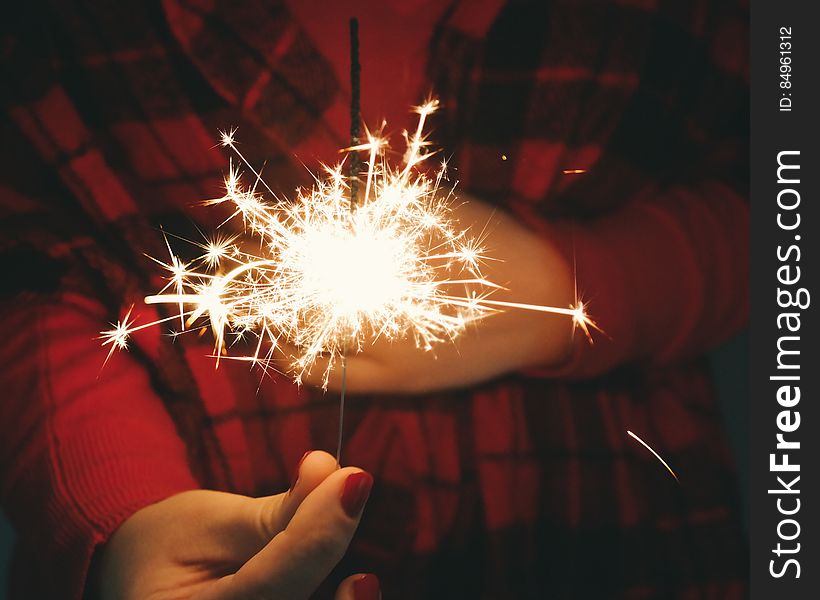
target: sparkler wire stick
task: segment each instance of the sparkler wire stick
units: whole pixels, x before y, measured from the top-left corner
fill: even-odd
[[[351,117],[350,137],[352,147],[358,146],[360,142],[361,109],[360,100],[360,78],[361,68],[359,56],[358,19],[354,17],[349,20],[350,48]],[[358,152],[352,151],[349,158],[350,162],[349,166],[351,210],[355,210],[358,199],[360,160]]]
[[[349,20],[350,50],[351,110],[350,147],[357,147],[360,142],[360,126],[361,116],[360,93],[360,75],[361,69],[359,57],[358,19],[354,17]],[[343,434],[347,372],[347,344],[345,343],[341,357],[342,369],[342,379],[340,393],[340,402],[336,459],[337,467],[341,467],[341,454]],[[360,162],[357,150],[351,152],[350,159],[349,173],[350,199],[350,212],[354,212],[358,201],[359,174]],[[370,182],[370,176],[368,176],[368,185]]]
[[[341,361],[342,365],[342,376],[340,398],[339,419],[336,458],[337,468],[342,466],[340,465],[344,424],[345,401],[347,370],[347,352],[346,348],[342,355]]]

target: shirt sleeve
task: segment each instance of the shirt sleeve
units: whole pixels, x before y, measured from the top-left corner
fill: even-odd
[[[603,331],[590,342],[576,334],[574,358],[561,367],[542,371],[555,377],[591,377],[625,364],[666,365],[700,355],[738,332],[749,318],[748,89],[748,12],[744,2],[710,3],[702,15],[697,11],[674,13],[662,7],[652,20],[654,32],[642,55],[647,59],[635,63],[636,88],[628,94],[619,120],[613,137],[594,140],[603,158],[566,190],[562,203],[579,202],[593,208],[573,223],[552,221],[534,207],[529,214],[524,201],[523,218],[559,246],[576,266],[578,296]],[[600,105],[590,101],[591,120],[597,119],[594,109],[610,111],[602,99]],[[612,90],[599,83],[599,98],[609,99]]]
[[[647,363],[662,365],[690,358],[707,350],[736,333],[747,322],[749,314],[749,258],[748,203],[741,194],[726,184],[712,180],[700,184],[645,192],[616,211],[584,224],[554,224],[532,215],[523,215],[526,221],[565,248],[576,266],[578,295],[603,333],[593,331],[593,343],[577,333],[571,360],[559,368],[535,370],[537,374],[559,377],[580,378],[598,375],[625,363]]]
[[[24,597],[81,598],[93,553],[123,521],[140,508],[181,491],[198,487],[188,466],[185,447],[159,397],[153,391],[146,372],[129,353],[115,353],[103,368],[107,352],[95,338],[105,321],[105,312],[98,302],[65,292],[56,302],[27,302],[23,297],[6,304],[1,314],[0,378],[3,400],[0,404],[0,496],[18,534],[18,566],[12,575],[13,585]]]

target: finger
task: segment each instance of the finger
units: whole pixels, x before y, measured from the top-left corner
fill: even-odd
[[[270,522],[266,532],[265,544],[286,527],[302,502],[310,493],[330,475],[339,468],[335,458],[326,452],[320,451],[309,451],[303,457],[296,468],[290,490],[284,496],[278,510],[268,510],[263,506],[264,511],[270,518]]]
[[[334,597],[334,600],[381,600],[381,595],[380,584],[378,578],[372,574],[357,574],[347,578],[340,584]]]
[[[244,525],[253,531],[254,541],[252,552],[243,557],[243,563],[257,553],[287,526],[301,503],[318,485],[337,469],[336,459],[324,451],[310,451],[305,454],[297,465],[293,477],[293,482],[288,492],[263,498],[250,499],[244,515]]]
[[[237,573],[237,578],[255,593],[275,590],[276,597],[293,598],[308,597],[341,558],[346,550],[356,528],[365,503],[369,495],[373,480],[369,474],[354,468],[346,468],[333,473],[326,479],[302,502],[287,527],[266,547]]]
[[[305,454],[295,469],[291,488],[288,492],[261,498],[252,498],[231,494],[212,492],[202,494],[203,498],[194,504],[196,515],[190,515],[198,522],[207,524],[207,533],[199,547],[206,556],[223,558],[229,564],[242,565],[268,544],[274,536],[285,528],[303,500],[325,479],[338,468],[334,457],[323,451],[313,451]],[[191,540],[184,540],[186,545]]]
[[[355,530],[372,485],[372,476],[358,469],[346,468],[334,472],[318,485],[303,501],[285,529],[237,572],[222,579],[203,597],[209,600],[242,600],[248,598],[280,598],[297,599],[308,598],[344,554]]]

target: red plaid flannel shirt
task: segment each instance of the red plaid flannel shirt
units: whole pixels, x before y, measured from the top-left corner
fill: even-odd
[[[513,373],[475,388],[413,397],[353,397],[348,410],[344,460],[375,473],[376,484],[354,544],[333,579],[356,570],[378,572],[387,598],[740,598],[746,594],[747,561],[729,452],[701,352],[735,332],[747,320],[747,11],[745,3],[648,0],[430,3],[408,2],[343,5],[362,16],[363,37],[377,29],[385,43],[410,35],[413,15],[434,10],[427,26],[416,22],[419,52],[391,53],[363,38],[365,103],[378,96],[407,105],[433,89],[445,107],[435,120],[435,138],[452,158],[461,186],[539,229],[546,220],[572,221],[580,287],[610,338],[579,346],[573,362],[559,372]],[[200,486],[261,495],[283,490],[305,449],[334,448],[338,398],[278,380],[261,376],[229,362],[214,371],[208,338],[182,337],[172,344],[157,328],[136,336],[133,347],[100,369],[105,353],[92,338],[132,302],[142,321],[156,314],[139,299],[156,288],[159,275],[143,254],[162,254],[158,225],[184,236],[221,219],[217,209],[189,209],[193,202],[219,194],[226,158],[213,147],[217,129],[239,126],[243,151],[284,194],[305,179],[299,160],[332,160],[345,139],[348,92],[327,43],[331,12],[314,11],[310,20],[278,0],[200,0],[49,2],[32,3],[2,24],[2,151],[0,193],[3,265],[0,364],[0,498],[19,535],[12,582],[15,597],[78,597],[95,548],[134,510],[176,492]],[[677,469],[679,486],[647,452],[625,436],[627,427],[642,435]],[[368,66],[396,75],[368,83]],[[338,52],[345,52],[345,24],[336,22]],[[377,16],[392,9],[399,17],[388,23]]]

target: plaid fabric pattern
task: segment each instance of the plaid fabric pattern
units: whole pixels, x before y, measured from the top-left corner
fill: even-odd
[[[72,571],[65,580],[81,579],[86,565],[68,557],[87,527],[93,548],[118,522],[83,500],[80,478],[53,447],[71,449],[72,428],[83,423],[62,417],[77,406],[99,407],[99,430],[127,423],[142,408],[135,395],[150,397],[150,418],[182,440],[181,470],[189,469],[199,486],[265,495],[287,489],[292,469],[305,449],[335,447],[338,398],[255,373],[229,362],[214,371],[208,336],[171,339],[152,329],[136,336],[130,353],[116,356],[95,383],[103,355],[91,338],[133,302],[142,321],[160,309],[138,305],[162,280],[143,254],[165,254],[158,226],[192,240],[225,217],[217,208],[191,210],[191,204],[219,193],[226,157],[213,147],[217,129],[239,126],[243,152],[283,194],[306,181],[299,157],[316,154],[329,160],[344,143],[346,91],[284,1],[172,0],[141,2],[35,2],[2,29],[3,100],[0,199],[3,263],[11,271],[3,285],[4,384],[13,392],[0,406],[0,497],[21,533],[14,587],[19,598],[50,587],[34,564],[39,553]],[[616,349],[593,374],[580,369],[561,378],[515,373],[472,389],[413,397],[352,397],[346,417],[344,460],[373,472],[377,483],[350,552],[327,584],[354,570],[377,572],[387,598],[740,598],[746,595],[747,563],[731,461],[705,365],[698,353],[742,327],[748,311],[742,266],[746,251],[742,244],[725,254],[695,257],[716,265],[700,285],[717,299],[711,310],[668,316],[669,331],[645,333],[646,351],[666,354],[653,365],[642,354]],[[444,110],[435,116],[436,140],[451,154],[460,186],[533,224],[554,216],[588,223],[623,210],[632,200],[656,193],[688,219],[689,230],[719,236],[736,215],[726,208],[726,223],[689,207],[692,196],[712,185],[742,199],[747,177],[747,7],[733,3],[630,0],[598,2],[489,0],[450,3],[431,35],[426,84],[441,98]],[[64,503],[84,513],[66,542],[51,538],[38,513],[60,514]],[[640,433],[676,468],[684,483],[678,486],[650,455],[625,436],[626,428]],[[139,508],[124,475],[116,513],[122,518]],[[172,464],[179,451],[171,440],[160,448]],[[102,497],[113,484],[102,478],[91,482]],[[141,452],[115,440],[123,456]],[[41,392],[46,377],[53,396]]]

